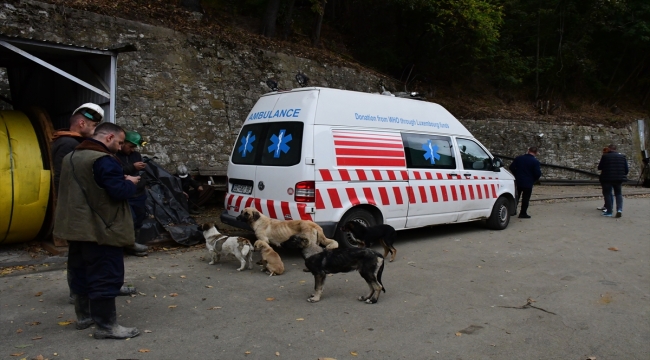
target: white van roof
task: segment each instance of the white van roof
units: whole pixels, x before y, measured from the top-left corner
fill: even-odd
[[[314,119],[315,124],[333,125],[406,131],[420,133],[436,133],[452,135],[460,135],[472,137],[471,133],[450,113],[440,105],[435,103],[391,96],[328,88],[313,87],[295,89],[283,92],[273,92],[265,94],[253,108],[246,121],[255,120],[256,114],[260,114],[277,111],[274,105],[282,103],[285,108],[289,99],[298,110],[302,107],[312,107],[307,105],[308,99],[318,98],[318,104],[315,110]],[[315,109],[308,111],[302,111],[301,115],[311,114]],[[270,101],[267,97],[278,97],[276,101]],[[312,121],[304,119],[306,123]]]

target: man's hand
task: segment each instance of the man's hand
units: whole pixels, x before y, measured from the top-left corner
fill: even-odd
[[[201,191],[203,191],[203,187],[202,186],[198,186],[198,190]]]
[[[136,162],[132,164],[135,168],[135,169],[139,171],[140,170],[144,169],[146,166],[147,165],[143,162]]]
[[[140,180],[140,176],[135,176],[125,175],[125,180],[131,181],[134,185],[137,185]]]
[[[189,198],[189,195],[185,192],[182,193],[187,197],[185,198]]]

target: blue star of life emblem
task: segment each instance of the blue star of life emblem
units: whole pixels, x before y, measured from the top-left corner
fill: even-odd
[[[272,145],[268,147],[268,152],[273,153],[274,158],[279,158],[281,153],[286,153],[290,150],[290,146],[286,144],[292,140],[292,134],[285,135],[285,129],[281,129],[278,135],[273,134],[270,139],[272,143]]]
[[[424,158],[428,161],[429,159],[431,164],[435,164],[435,160],[439,160],[440,156],[438,152],[439,147],[431,142],[429,139],[427,143],[422,145],[423,150],[425,150]]]
[[[248,153],[252,152],[253,148],[253,147],[252,143],[255,141],[256,137],[252,133],[252,131],[249,131],[246,136],[246,137],[241,139],[241,143],[242,145],[238,148],[238,152],[242,153],[242,157],[246,157],[247,151]]]

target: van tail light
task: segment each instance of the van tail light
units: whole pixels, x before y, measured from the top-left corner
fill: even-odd
[[[295,193],[294,200],[297,202],[315,202],[315,181],[304,181],[298,182],[295,186]]]

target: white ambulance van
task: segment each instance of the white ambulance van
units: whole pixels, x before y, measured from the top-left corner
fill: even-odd
[[[423,101],[376,94],[313,87],[266,94],[260,98],[246,118],[231,155],[227,171],[228,189],[225,199],[225,210],[221,216],[222,222],[241,228],[248,228],[247,224],[235,220],[244,207],[253,207],[269,217],[284,220],[298,219],[314,221],[322,227],[327,237],[334,238],[343,246],[350,246],[350,239],[339,230],[342,225],[351,219],[367,225],[388,224],[399,230],[441,224],[485,220],[491,229],[505,229],[515,209],[515,178],[502,168],[501,160],[494,157],[459,121],[440,105]]]

